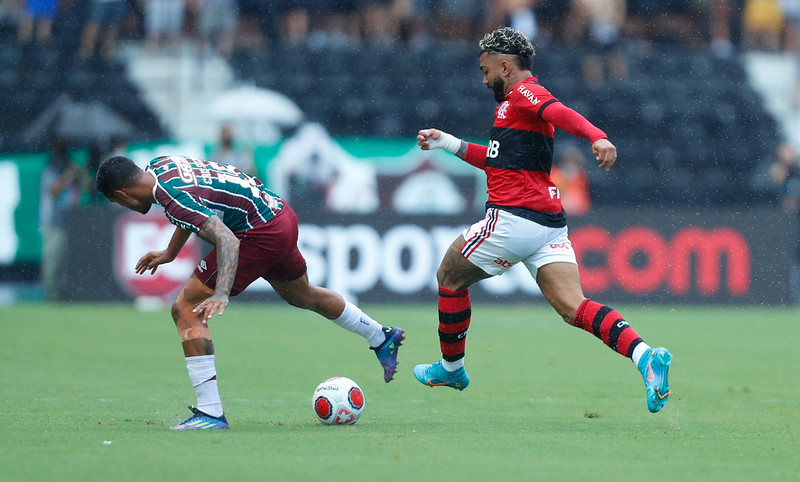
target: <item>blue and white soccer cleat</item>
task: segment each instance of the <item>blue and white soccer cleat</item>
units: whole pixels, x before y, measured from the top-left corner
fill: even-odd
[[[643,377],[647,393],[647,404],[650,412],[655,413],[662,409],[667,402],[670,391],[668,381],[668,372],[672,357],[670,353],[666,348],[661,347],[659,348],[652,348],[642,356],[638,363],[638,368]]]
[[[384,327],[385,341],[377,347],[371,348],[375,353],[384,370],[384,378],[386,383],[390,382],[397,370],[397,358],[398,350],[405,338],[405,331],[399,328]]]
[[[226,418],[224,414],[219,417],[214,417],[207,414],[192,406],[187,407],[192,411],[193,415],[178,425],[170,427],[171,430],[195,430],[218,429],[228,429],[229,427]]]
[[[464,367],[461,367],[457,370],[451,372],[444,369],[440,360],[434,364],[421,364],[414,367],[414,374],[418,381],[430,387],[445,386],[461,391],[468,387],[470,381]]]

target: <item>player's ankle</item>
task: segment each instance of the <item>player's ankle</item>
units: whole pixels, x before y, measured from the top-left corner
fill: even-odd
[[[443,358],[441,362],[443,368],[448,371],[452,372],[464,367],[464,359],[463,357],[458,360],[454,361],[448,361]]]

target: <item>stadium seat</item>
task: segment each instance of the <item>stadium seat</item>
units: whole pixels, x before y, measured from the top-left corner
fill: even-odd
[[[626,45],[631,79],[624,85],[585,86],[582,77],[583,49],[553,42],[538,50],[534,63],[534,74],[559,99],[605,130],[618,147],[621,159],[615,177],[596,176],[592,181],[610,189],[592,190],[599,203],[633,201],[647,205],[719,199],[723,192],[745,201],[752,193],[738,184],[756,169],[753,160],[765,158],[774,148],[778,137],[776,122],[748,86],[745,71],[735,58],[722,59],[672,44],[650,49]],[[481,81],[474,42],[444,41],[424,46],[365,46],[358,48],[324,45],[308,48],[275,43],[266,48],[236,51],[230,61],[236,79],[283,92],[298,104],[310,120],[322,123],[333,136],[408,137],[425,125],[439,127],[465,138],[487,139],[496,103]],[[60,40],[49,47],[21,49],[13,37],[0,38],[0,109],[6,112],[38,112],[64,91],[77,100],[99,100],[127,118],[142,140],[164,138],[160,122],[126,78],[122,66],[100,62],[75,63],[74,56],[86,2],[77,2],[83,6],[67,14],[53,30]],[[18,116],[3,116],[0,127],[4,139],[0,149],[15,145],[14,133],[20,129]]]

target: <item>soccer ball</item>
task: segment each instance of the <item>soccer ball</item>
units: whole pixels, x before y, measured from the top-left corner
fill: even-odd
[[[316,388],[312,399],[313,409],[320,422],[327,425],[348,425],[356,423],[362,414],[365,402],[365,397],[360,387],[351,379],[344,377],[333,377],[322,382]]]

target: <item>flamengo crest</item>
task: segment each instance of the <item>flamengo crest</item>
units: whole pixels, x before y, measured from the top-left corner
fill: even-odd
[[[504,101],[499,107],[497,113],[497,117],[500,119],[504,119],[506,118],[506,114],[509,107],[509,103],[508,101]]]

